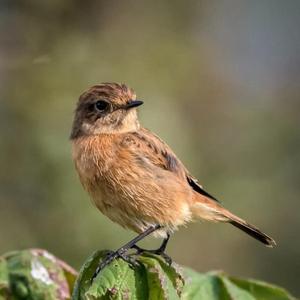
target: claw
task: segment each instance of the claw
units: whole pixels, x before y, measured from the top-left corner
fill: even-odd
[[[128,262],[133,266],[137,266],[138,262],[133,259],[125,254],[128,250],[134,248],[133,246],[147,236],[153,232],[161,228],[162,226],[158,224],[156,225],[150,226],[150,227],[141,233],[122,247],[117,250],[118,251],[108,253],[107,257],[100,263],[92,277],[91,279],[92,283],[101,270],[102,270],[115,259],[119,257]],[[169,234],[167,239],[165,239],[164,243],[165,245],[169,238]]]
[[[122,254],[118,254],[120,255],[118,256],[126,262],[129,263],[132,268],[140,266],[140,263],[133,257],[129,255]]]
[[[97,276],[101,270],[102,270],[115,259],[119,256],[119,253],[117,251],[115,252],[110,251],[102,262],[99,264],[94,273],[91,280],[93,282],[94,280]]]
[[[134,254],[137,256],[141,255],[141,254],[147,250],[143,249],[136,245],[133,245],[131,249],[137,250],[136,251]]]
[[[164,252],[160,254],[167,264],[170,266],[172,265],[172,258],[165,253]]]
[[[134,245],[133,244],[132,249],[135,249],[136,251],[135,255],[140,255],[144,253],[150,253],[154,254],[159,255],[164,259],[166,263],[170,266],[172,265],[172,261],[171,257],[167,255],[164,251],[164,248],[162,247],[159,248],[154,250],[149,250],[138,247],[140,246]]]
[[[102,269],[103,270],[107,265],[108,265],[115,259],[120,258],[124,260],[125,262],[129,263],[132,268],[141,266],[140,265],[140,263],[133,257],[125,254],[127,250],[123,249],[119,249],[119,250],[114,252],[110,251],[107,255],[105,259],[101,262],[94,273],[92,277],[92,283]]]

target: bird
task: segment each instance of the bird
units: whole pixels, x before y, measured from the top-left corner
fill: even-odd
[[[275,240],[251,224],[226,209],[216,198],[206,191],[178,158],[170,147],[159,137],[141,125],[138,118],[137,109],[144,101],[137,100],[135,91],[122,83],[107,82],[95,85],[91,87],[80,96],[76,106],[70,138],[72,145],[72,157],[83,188],[87,191],[96,207],[112,221],[138,234],[135,238],[124,245],[117,250],[109,253],[106,259],[99,264],[93,278],[107,265],[116,258],[121,258],[134,264],[131,256],[127,255],[128,250],[135,249],[138,254],[147,251],[161,255],[170,265],[173,261],[165,252],[170,235],[181,226],[197,219],[231,224],[269,247],[276,246]],[[137,243],[150,234],[155,237],[162,238],[162,244],[158,249],[148,250],[140,248]]]

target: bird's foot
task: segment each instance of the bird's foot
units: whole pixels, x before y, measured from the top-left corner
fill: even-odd
[[[139,266],[139,264],[134,257],[130,256],[125,253],[129,250],[127,249],[121,248],[116,251],[110,251],[105,258],[98,266],[92,277],[92,283],[101,270],[102,270],[114,260],[118,258],[120,258],[124,260],[126,262],[130,264],[130,266],[135,267]]]
[[[139,267],[140,265],[140,264],[136,259],[136,258],[130,255],[121,254],[118,256],[126,262],[129,263],[130,267],[134,268],[135,267]]]
[[[170,266],[172,265],[172,261],[171,257],[164,252],[165,251],[165,247],[161,247],[157,249],[148,250],[146,249],[140,248],[139,246],[135,245],[134,244],[131,248],[136,250],[136,255],[140,255],[144,253],[149,253],[159,255],[164,259],[166,263]]]

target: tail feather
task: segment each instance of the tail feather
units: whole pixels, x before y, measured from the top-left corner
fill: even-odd
[[[275,240],[261,231],[255,226],[251,224],[248,223],[242,219],[233,214],[227,210],[223,208],[223,215],[228,218],[228,222],[246,233],[252,237],[266,245],[268,247],[274,247],[276,244]]]
[[[252,237],[266,245],[268,247],[274,247],[276,244],[275,240],[269,236],[262,232],[256,227],[244,221],[242,222],[237,221],[233,220],[230,220],[229,223],[236,227],[240,229]]]
[[[213,202],[209,199],[203,197],[201,198],[198,197],[196,204],[193,208],[194,214],[202,218],[210,221],[223,222],[227,222],[238,228],[257,240],[269,247],[274,247],[276,244],[275,240],[261,231],[253,225],[248,223],[230,212],[217,203]]]

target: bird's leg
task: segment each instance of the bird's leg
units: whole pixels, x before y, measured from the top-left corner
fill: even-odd
[[[132,264],[136,264],[136,263],[133,258],[129,257],[126,253],[129,249],[134,249],[134,245],[153,232],[157,230],[162,227],[160,225],[156,225],[150,227],[146,230],[127,243],[123,246],[117,250],[113,252],[110,252],[104,260],[100,263],[92,277],[92,281],[96,278],[99,272],[103,269],[115,259],[119,257],[123,259],[123,260]]]
[[[160,247],[156,249],[150,250],[145,249],[138,247],[140,246],[134,245],[130,248],[135,249],[139,252],[148,252],[156,254],[160,254],[164,252],[165,250],[170,237],[170,235],[171,234],[167,233],[167,236],[163,241]]]
[[[166,262],[170,265],[172,264],[172,260],[165,252],[166,247],[170,238],[170,234],[168,233],[167,232],[167,236],[163,241],[161,245],[158,249],[149,250],[141,248],[135,244],[130,248],[137,250],[137,254],[141,254],[145,252],[156,254],[162,256]]]

